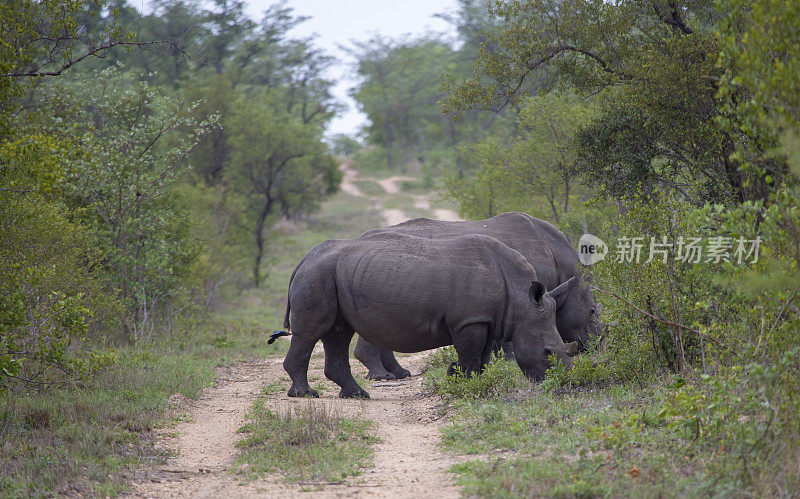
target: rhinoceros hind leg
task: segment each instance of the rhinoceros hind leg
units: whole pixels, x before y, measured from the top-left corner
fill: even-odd
[[[297,335],[293,335],[289,349],[283,363],[284,368],[292,380],[292,385],[288,392],[288,397],[319,397],[318,393],[309,387],[307,376],[309,361],[316,341],[311,341]]]
[[[392,374],[397,379],[403,379],[411,376],[411,372],[402,367],[397,361],[394,354],[391,350],[383,349],[379,349],[381,362],[384,368]]]
[[[348,324],[340,324],[334,326],[322,339],[325,350],[325,364],[324,373],[326,377],[341,387],[340,398],[370,398],[368,393],[358,385],[352,375],[349,362],[349,345],[354,333]]]
[[[395,375],[385,368],[381,358],[381,350],[359,336],[354,351],[354,357],[362,363],[368,370],[367,379],[382,380],[392,380],[397,379]]]
[[[488,326],[485,324],[471,324],[464,327],[459,331],[452,335],[455,349],[458,355],[458,365],[463,373],[469,376],[477,372],[481,372],[488,357],[491,351],[491,345],[488,334]]]

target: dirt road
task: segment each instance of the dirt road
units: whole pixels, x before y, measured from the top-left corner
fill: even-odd
[[[173,395],[175,409],[185,414],[182,423],[161,432],[162,445],[169,448],[175,456],[162,466],[141,472],[133,485],[133,497],[311,497],[436,497],[442,499],[459,496],[447,470],[456,460],[438,449],[440,421],[436,408],[439,398],[424,395],[419,374],[429,352],[400,357],[400,362],[416,376],[406,380],[378,383],[366,388],[373,398],[367,401],[338,399],[338,387],[323,376],[324,358],[320,343],[311,359],[309,378],[320,380],[324,387],[321,399],[290,399],[285,395],[290,384],[279,359],[243,363],[219,369],[214,386],[205,390],[196,401]],[[245,482],[243,475],[234,474],[235,460],[238,454],[236,443],[242,436],[236,432],[245,424],[245,416],[257,397],[265,397],[265,405],[272,410],[283,412],[298,405],[321,404],[334,414],[357,416],[373,421],[380,441],[375,447],[374,466],[365,470],[363,474],[336,485],[311,484],[293,485],[285,483],[282,476],[268,476],[254,482]],[[443,209],[432,209],[430,201],[434,195],[412,195],[401,191],[399,182],[416,179],[409,177],[393,177],[381,180],[360,178],[350,164],[346,163],[340,167],[344,174],[341,190],[352,197],[368,199],[380,209],[387,226],[409,219],[404,210],[382,208],[386,200],[405,201],[428,212],[431,217],[457,220],[457,213]],[[358,187],[357,181],[373,181],[382,187],[385,196],[368,196]],[[366,375],[366,368],[351,358],[354,374]],[[265,386],[276,384],[279,388],[266,395],[262,393]]]
[[[166,464],[143,475],[134,486],[132,497],[423,497],[449,498],[459,496],[446,470],[457,461],[438,449],[440,420],[436,408],[438,398],[424,394],[419,373],[428,352],[404,356],[400,360],[416,376],[402,381],[375,383],[369,390],[372,400],[339,400],[337,386],[325,379],[322,372],[324,361],[322,350],[318,346],[311,360],[310,378],[318,377],[325,385],[320,399],[291,399],[285,394],[290,382],[283,380],[280,391],[266,395],[266,407],[282,412],[297,405],[322,404],[335,414],[357,416],[374,421],[380,443],[376,444],[374,466],[338,485],[311,484],[295,485],[285,483],[281,476],[269,476],[256,482],[244,483],[232,470],[237,453],[236,442],[242,436],[235,432],[244,424],[246,413],[266,383],[286,379],[279,358],[219,369],[216,385],[206,390],[197,401],[177,400],[187,412],[185,422],[163,432],[165,443],[178,455]],[[366,370],[353,360],[354,373],[365,374]]]
[[[343,178],[340,190],[354,197],[366,197],[356,183],[358,181],[371,181],[377,183],[383,190],[387,196],[403,195],[399,183],[405,181],[414,181],[418,178],[407,176],[395,176],[384,179],[360,178],[357,172],[350,163],[346,161],[340,165],[339,169],[343,172]],[[417,195],[412,197],[415,209],[430,210],[429,217],[440,220],[462,220],[454,210],[441,208],[431,209],[431,195]],[[387,226],[398,224],[411,218],[403,210],[394,208],[383,208],[383,200],[379,197],[371,197],[372,202],[379,208]]]

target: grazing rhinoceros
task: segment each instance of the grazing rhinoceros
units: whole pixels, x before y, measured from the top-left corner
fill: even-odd
[[[460,368],[467,373],[479,372],[490,358],[493,342],[502,340],[513,344],[517,363],[527,376],[536,380],[542,379],[549,365],[548,356],[554,355],[568,365],[579,348],[576,342],[565,344],[556,330],[555,309],[566,295],[567,286],[547,291],[528,262],[516,251],[489,236],[471,235],[447,239],[428,239],[400,234],[379,234],[352,239],[327,241],[312,249],[295,269],[290,281],[285,326],[292,331],[291,343],[283,364],[293,381],[288,396],[318,396],[307,382],[308,363],[315,344],[321,339],[325,350],[325,375],[341,387],[340,397],[368,397],[351,376],[348,348],[355,329],[366,340],[379,348],[402,352],[418,352],[448,345],[455,345]]]
[[[523,213],[511,212],[501,214],[487,220],[469,221],[441,221],[424,218],[418,218],[385,228],[365,232],[362,237],[385,233],[400,233],[428,238],[445,238],[471,234],[482,234],[492,236],[523,255],[534,268],[540,281],[550,290],[565,283],[570,282],[566,295],[556,313],[556,326],[564,342],[577,341],[582,350],[586,348],[591,337],[595,335],[601,306],[593,300],[588,286],[582,283],[577,271],[580,261],[568,238],[552,224]],[[411,374],[396,361],[393,352],[378,348],[359,337],[354,352],[355,357],[369,369],[368,379],[401,379]],[[511,349],[506,346],[505,350],[509,354]]]

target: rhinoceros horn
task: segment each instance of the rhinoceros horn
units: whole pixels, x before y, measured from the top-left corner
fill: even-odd
[[[568,280],[558,286],[550,291],[550,294],[554,299],[556,303],[556,308],[560,308],[565,301],[571,289],[577,282],[577,278],[574,276]]]

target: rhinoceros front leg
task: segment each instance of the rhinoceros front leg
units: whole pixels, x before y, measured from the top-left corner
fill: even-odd
[[[384,368],[392,374],[397,379],[403,379],[411,376],[410,372],[399,364],[396,359],[393,351],[385,349],[379,349],[381,362]]]
[[[479,373],[483,368],[485,363],[490,355],[491,349],[491,343],[489,340],[488,325],[484,324],[471,324],[464,327],[452,335],[454,347],[458,355],[458,365],[463,373],[470,376],[474,373]]]
[[[340,398],[370,398],[368,393],[358,385],[352,375],[349,360],[349,345],[353,335],[353,330],[347,324],[334,328],[322,337],[325,353],[325,364],[324,373],[326,377],[341,387]]]
[[[377,380],[393,380],[397,377],[384,367],[382,360],[382,350],[368,342],[359,336],[354,351],[355,358],[368,368],[367,378]]]
[[[316,340],[310,340],[294,334],[291,338],[291,343],[283,364],[284,368],[289,375],[292,381],[292,385],[288,392],[288,397],[319,397],[318,393],[309,387],[307,376],[309,362]]]

